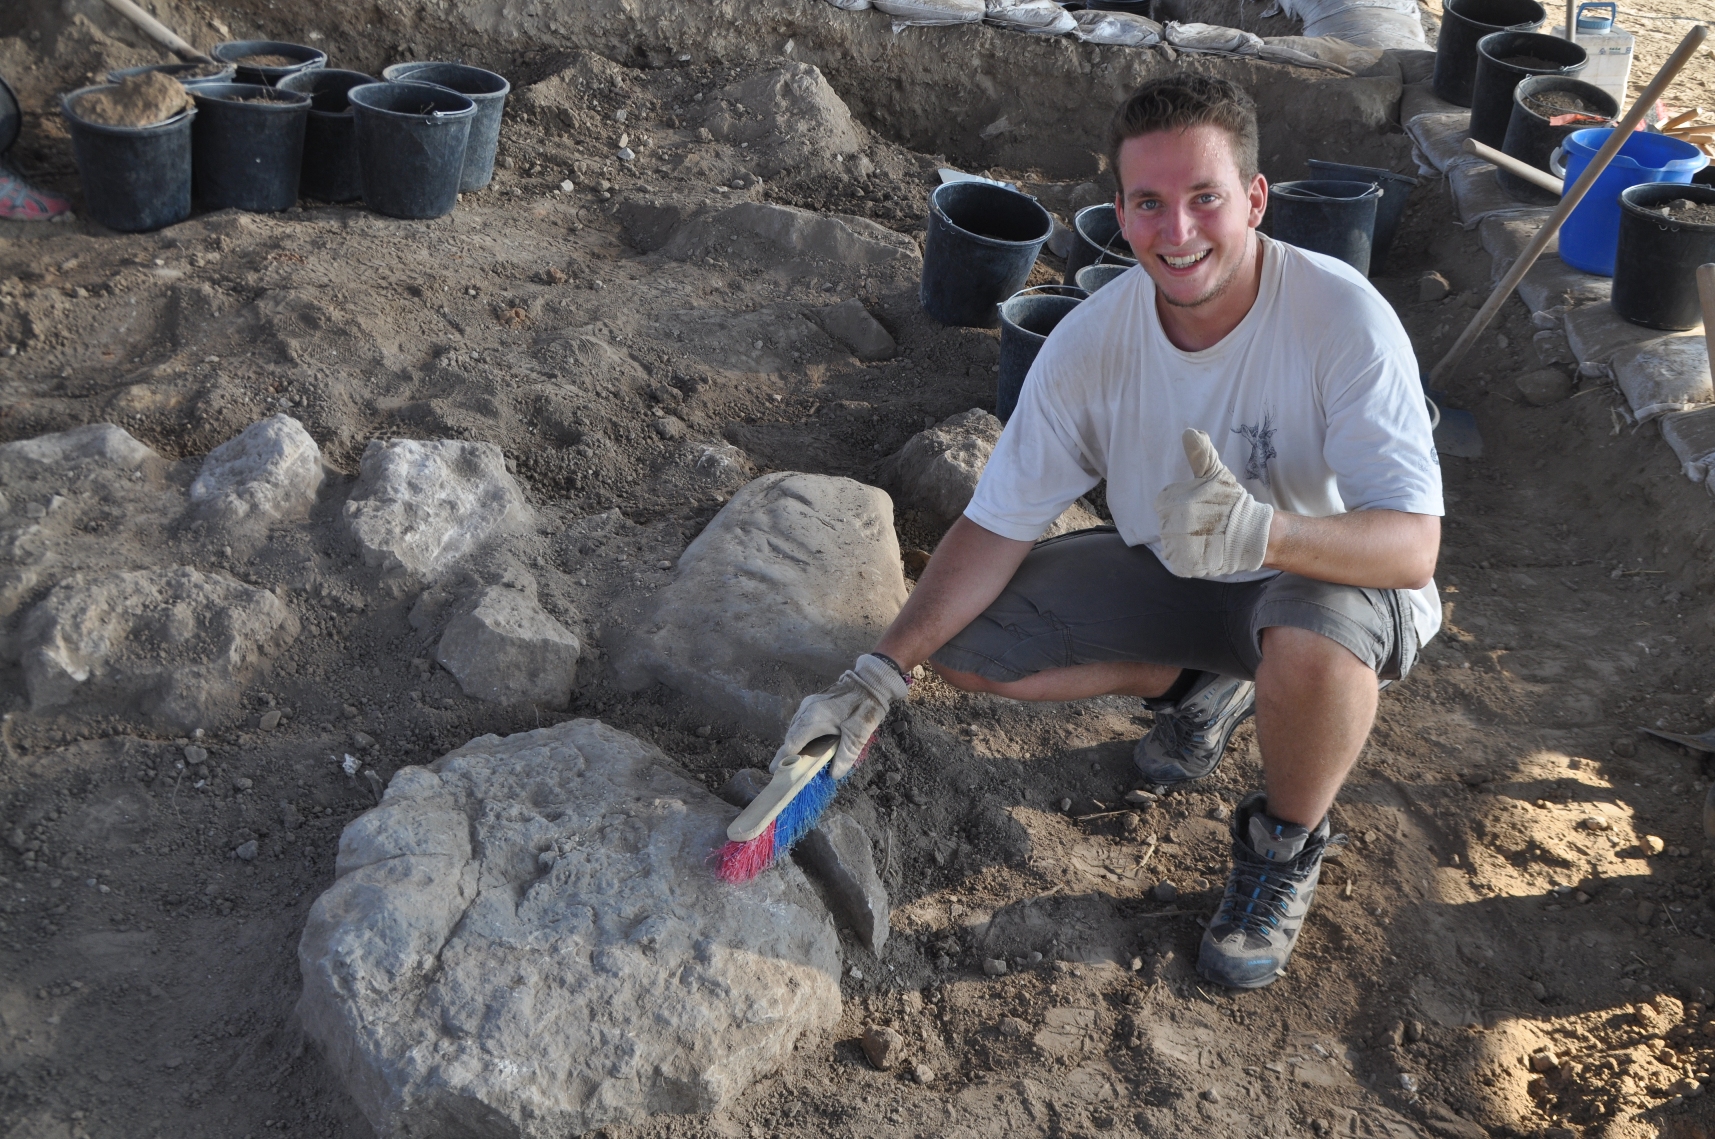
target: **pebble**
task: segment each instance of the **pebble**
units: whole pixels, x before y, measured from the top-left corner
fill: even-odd
[[[1611,829],[1611,823],[1607,818],[1600,816],[1591,816],[1581,820],[1581,826],[1588,831],[1603,832]]]
[[[623,108],[615,110],[613,117],[615,122],[622,123],[626,122],[628,117],[628,111]]]
[[[1221,1096],[1216,1088],[1211,1087],[1204,1090],[1201,1094],[1201,1098],[1205,1101],[1211,1103],[1217,1103],[1221,1102]]]
[[[1449,281],[1439,273],[1432,270],[1423,274],[1419,281],[1419,302],[1430,302],[1442,300],[1449,295],[1451,288]]]
[[[1627,736],[1614,739],[1610,746],[1614,754],[1622,758],[1632,758],[1636,753],[1635,741]]]
[[[1225,805],[1214,807],[1209,813],[1209,817],[1214,820],[1219,821],[1227,821],[1230,817],[1230,811]]]
[[[1540,1073],[1544,1073],[1556,1070],[1560,1065],[1558,1058],[1551,1050],[1543,1049],[1532,1054],[1529,1058],[1529,1064],[1532,1071]]]
[[[927,1064],[919,1063],[914,1068],[914,1078],[919,1085],[928,1085],[936,1079],[937,1074],[935,1070]]]
[[[1398,1077],[1399,1086],[1408,1093],[1416,1093],[1418,1086],[1418,1082],[1415,1076],[1408,1073],[1400,1073]]]
[[[232,784],[235,790],[242,791],[252,790],[253,782],[249,777],[237,776],[232,779]]]
[[[1135,789],[1126,793],[1125,800],[1129,804],[1146,807],[1155,804],[1159,797],[1145,790]]]
[[[1010,1017],[1003,1017],[999,1023],[999,1031],[1003,1036],[1011,1038],[1020,1038],[1028,1033],[1028,1025],[1020,1018]]]
[[[1063,812],[1070,812],[1072,805],[1072,800],[1069,798],[1062,798],[1059,802],[1059,809]]]
[[[264,731],[272,731],[277,728],[281,720],[281,712],[277,709],[262,713],[259,722],[259,728]]]
[[[900,1062],[904,1048],[904,1038],[894,1029],[883,1026],[872,1025],[866,1028],[860,1044],[871,1065],[880,1070],[889,1070]]]
[[[238,846],[234,852],[236,857],[243,861],[252,861],[256,858],[259,851],[258,840],[250,839]]]
[[[620,147],[617,152],[617,158],[621,161],[626,162],[630,162],[634,160],[636,156],[634,151],[629,147]]]
[[[1008,965],[1004,958],[984,959],[982,967],[983,971],[986,975],[997,977],[1004,976],[1008,971]]]
[[[352,736],[355,745],[362,749],[368,749],[376,746],[376,740],[366,733],[359,731],[353,731]]]
[[[1043,954],[1038,951],[1031,951],[1026,958],[1027,963],[1032,965],[1039,964],[1043,959]]]
[[[1642,846],[1651,855],[1661,855],[1665,848],[1664,840],[1654,835],[1645,835],[1642,841]]]
[[[209,758],[207,749],[194,745],[184,747],[183,752],[186,762],[194,766],[206,764]]]
[[[575,184],[572,180],[568,179],[562,181],[559,186],[560,192],[567,194],[572,194],[575,190]]]
[[[1422,1022],[1418,1020],[1407,1020],[1405,1028],[1405,1040],[1409,1043],[1416,1043],[1422,1039],[1424,1030]]]
[[[1170,881],[1163,880],[1157,883],[1151,890],[1152,897],[1159,902],[1170,902],[1175,900],[1178,896],[1179,891],[1176,885]]]

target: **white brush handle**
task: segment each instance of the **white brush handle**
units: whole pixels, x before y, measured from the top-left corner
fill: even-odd
[[[839,737],[830,735],[814,740],[795,756],[781,762],[769,783],[729,826],[726,833],[730,841],[745,842],[758,837],[803,788],[814,777],[831,761],[838,747]]]

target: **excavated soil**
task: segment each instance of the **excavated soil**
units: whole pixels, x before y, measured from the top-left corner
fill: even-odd
[[[1666,217],[1675,221],[1703,225],[1715,224],[1715,204],[1685,199],[1676,199],[1663,204],[1658,210]]]
[[[600,646],[668,576],[665,568],[743,480],[773,469],[874,477],[877,463],[929,423],[992,400],[996,333],[936,326],[920,313],[911,269],[791,258],[739,237],[711,239],[681,262],[657,250],[696,209],[746,199],[860,216],[917,236],[940,156],[888,141],[886,91],[873,92],[860,155],[841,161],[744,139],[740,87],[788,59],[579,54],[570,46],[461,51],[377,14],[400,55],[458,54],[509,73],[516,84],[494,184],[434,223],[408,223],[312,202],[277,215],[206,213],[156,234],[117,237],[82,223],[0,226],[0,441],[110,420],[186,466],[250,422],[282,408],[305,423],[336,470],[310,519],[249,551],[193,526],[128,547],[129,520],[48,486],[5,490],[55,556],[190,565],[276,590],[305,630],[245,695],[242,714],[193,743],[100,708],[29,712],[17,671],[0,673],[0,1134],[22,1137],[371,1134],[294,1026],[297,938],[311,900],[330,883],[339,830],[374,799],[336,760],[351,751],[383,778],[479,735],[588,714],[654,742],[713,790],[774,746],[705,721],[664,690],[618,691]],[[666,1118],[610,1136],[1268,1135],[1708,1137],[1715,1123],[1706,1086],[1715,1056],[1712,860],[1700,830],[1709,760],[1640,730],[1703,731],[1713,718],[1715,505],[1601,382],[1545,409],[1522,401],[1512,378],[1533,369],[1530,315],[1514,300],[1450,384],[1450,404],[1473,408],[1485,439],[1482,459],[1443,458],[1449,512],[1439,575],[1448,623],[1408,680],[1385,691],[1376,730],[1333,815],[1349,845],[1330,866],[1289,973],[1272,987],[1243,995],[1207,987],[1189,967],[1224,870],[1225,818],[1258,777],[1254,730],[1243,728],[1215,776],[1146,808],[1129,805],[1131,746],[1149,722],[1133,701],[1027,706],[921,684],[845,793],[874,807],[876,854],[895,903],[894,934],[879,961],[846,934],[843,1021],[718,1118]],[[480,438],[502,446],[539,515],[537,532],[506,550],[551,612],[590,645],[569,711],[500,708],[465,698],[410,625],[412,603],[363,566],[343,539],[338,511],[366,441],[375,436]],[[42,6],[0,19],[0,66],[29,111],[19,160],[48,187],[76,193],[68,145],[50,98],[108,69],[158,59],[93,7],[66,18]],[[1489,286],[1489,259],[1426,185],[1376,286],[1398,309],[1427,368],[1453,341]],[[200,41],[257,36],[316,43],[317,29],[271,9],[160,4],[161,17]],[[865,366],[819,331],[816,309],[858,296],[902,346],[900,358]],[[1091,176],[1017,162],[984,171],[1019,181],[1063,217],[1110,192]],[[908,1062],[877,1072],[856,1042],[875,1023],[903,1034]],[[1433,267],[1454,283],[1447,300],[1419,302],[1417,276]],[[938,534],[902,508],[901,547],[930,548]],[[389,59],[355,50],[331,61],[375,73]],[[759,177],[759,150],[785,163]],[[622,131],[639,158],[615,160]],[[793,29],[768,28],[775,53]]]

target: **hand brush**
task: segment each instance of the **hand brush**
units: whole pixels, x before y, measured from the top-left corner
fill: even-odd
[[[814,740],[799,753],[781,762],[769,783],[727,828],[728,841],[715,855],[717,877],[729,883],[746,883],[781,859],[815,824],[836,795],[838,783],[827,770],[839,744],[839,736],[829,735]]]

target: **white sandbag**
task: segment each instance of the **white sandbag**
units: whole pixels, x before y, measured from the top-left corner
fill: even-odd
[[[1681,461],[1683,471],[1692,482],[1708,485],[1708,477],[1715,464],[1715,407],[1704,407],[1692,411],[1665,415],[1661,421],[1661,433]],[[1711,487],[1711,493],[1715,493],[1715,487]]]
[[[1265,41],[1258,51],[1258,57],[1268,62],[1327,71],[1344,76],[1351,76],[1355,74],[1351,69],[1295,47]]]
[[[1454,200],[1455,211],[1466,230],[1474,229],[1489,218],[1532,218],[1544,216],[1547,211],[1543,207],[1520,202],[1504,191],[1495,177],[1496,169],[1493,165],[1479,161],[1472,164],[1461,164],[1450,167],[1447,174],[1448,184]]]
[[[987,8],[985,19],[987,23],[1020,33],[1051,36],[1070,34],[1076,27],[1076,20],[1056,0],[986,0]]]
[[[1151,46],[1162,42],[1162,28],[1160,24],[1145,17],[1129,13],[1092,10],[1081,10],[1071,14],[1076,25],[1073,33],[1079,41],[1112,46]]]
[[[1169,21],[1165,26],[1164,37],[1170,45],[1182,51],[1240,56],[1257,56],[1263,44],[1261,37],[1243,30],[1203,23],[1184,23]]]
[[[1715,402],[1715,391],[1712,387],[1710,363],[1704,338],[1698,334],[1661,337],[1623,348],[1613,355],[1611,365],[1617,384],[1625,395],[1639,424],[1669,413],[1687,411],[1699,405]]]
[[[872,5],[871,0],[826,0],[830,4],[839,9],[849,11],[861,11],[870,9]]]
[[[1335,38],[1363,47],[1422,50],[1426,43],[1415,0],[1278,0],[1264,16],[1279,10],[1303,20],[1303,36]]]
[[[892,17],[894,31],[913,26],[942,26],[981,22],[986,12],[985,0],[872,0],[872,7]]]
[[[1484,160],[1463,151],[1463,142],[1469,135],[1469,111],[1452,113],[1424,114],[1413,117],[1405,124],[1405,132],[1412,142],[1421,173],[1427,176],[1444,173],[1461,166],[1488,165]]]
[[[1285,48],[1310,57],[1322,63],[1344,69],[1354,74],[1369,75],[1379,74],[1378,69],[1383,67],[1386,54],[1382,49],[1360,47],[1335,39],[1300,36],[1264,36],[1264,58],[1269,58],[1269,48]],[[1395,67],[1385,70],[1391,76],[1398,73]]]

